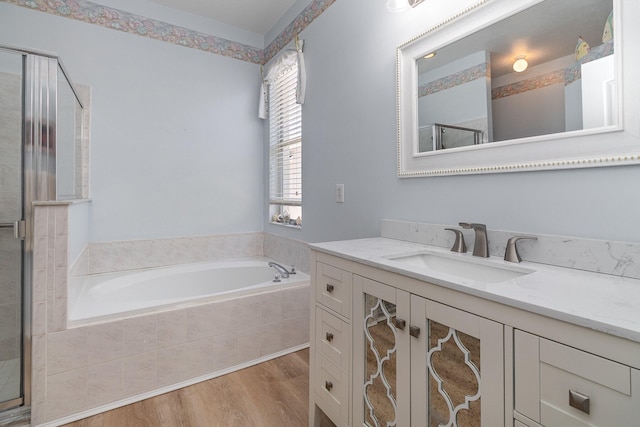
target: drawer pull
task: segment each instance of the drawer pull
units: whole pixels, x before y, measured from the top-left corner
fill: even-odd
[[[328,332],[327,332],[325,336],[326,337],[326,341],[331,342],[333,341],[334,335],[332,333]]]
[[[587,414],[591,413],[590,412],[590,401],[589,396],[583,394],[572,390],[569,390],[569,405]]]
[[[326,286],[326,290],[328,293],[332,293],[334,290],[334,285],[328,284]]]
[[[331,391],[332,390],[333,386],[332,382],[328,381],[325,381],[325,388],[327,391]]]
[[[418,338],[420,334],[420,327],[416,326],[410,326],[409,331],[410,335],[414,337],[414,338]]]
[[[395,327],[399,330],[404,330],[404,329],[406,326],[406,321],[403,319],[397,318],[397,316],[394,320]]]

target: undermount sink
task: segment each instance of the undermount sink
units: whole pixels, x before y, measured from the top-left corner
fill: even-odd
[[[517,266],[510,266],[493,263],[486,259],[459,254],[443,254],[432,252],[416,252],[409,254],[403,254],[385,257],[389,260],[397,262],[406,266],[436,272],[444,273],[462,278],[489,283],[500,282],[512,279],[535,272],[533,270]]]

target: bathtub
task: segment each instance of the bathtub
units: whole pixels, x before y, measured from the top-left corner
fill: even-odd
[[[90,275],[70,278],[68,305],[68,322],[71,327],[126,318],[139,315],[170,310],[221,300],[307,284],[310,278],[307,274],[299,272],[277,283],[272,282],[276,271],[268,266],[269,258],[252,258],[238,260],[191,264],[132,271]]]

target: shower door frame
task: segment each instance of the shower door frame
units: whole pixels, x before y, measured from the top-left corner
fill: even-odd
[[[0,412],[7,410],[19,412],[29,412],[32,399],[31,379],[32,375],[32,307],[34,224],[34,201],[55,201],[57,197],[56,190],[56,130],[57,118],[58,68],[62,72],[81,108],[84,106],[61,60],[56,54],[0,44],[0,51],[8,51],[22,56],[22,98],[22,217],[24,233],[15,232],[22,237],[22,335],[21,362],[22,372],[21,397],[0,404]]]
[[[20,55],[22,72],[21,76],[21,98],[22,98],[20,115],[22,120],[20,142],[20,183],[21,189],[20,194],[21,218],[15,220],[14,224],[1,224],[2,228],[13,228],[15,238],[21,240],[21,257],[20,298],[21,322],[20,365],[21,373],[20,396],[11,400],[0,402],[0,411],[11,410],[18,411],[21,406],[29,406],[31,397],[31,286],[32,244],[29,244],[30,234],[27,230],[29,221],[25,221],[28,216],[26,201],[30,195],[25,194],[28,190],[26,183],[27,176],[25,166],[26,153],[25,124],[26,93],[27,81],[26,52],[0,45],[0,52],[6,52],[12,54]]]

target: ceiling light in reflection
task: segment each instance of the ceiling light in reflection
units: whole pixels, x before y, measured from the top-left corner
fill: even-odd
[[[522,55],[515,58],[515,62],[513,64],[513,70],[519,73],[522,72],[526,70],[528,66],[528,62],[526,60],[524,55]]]

